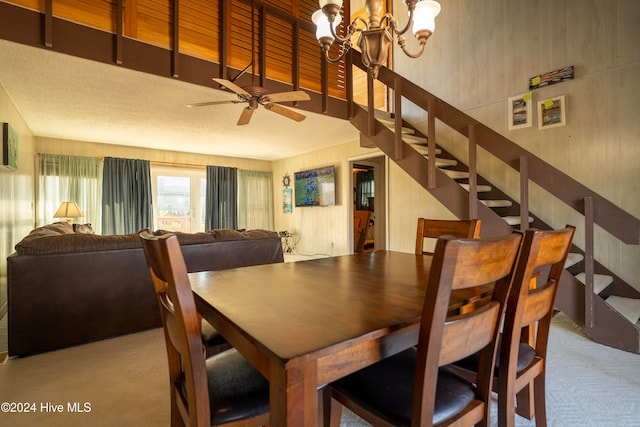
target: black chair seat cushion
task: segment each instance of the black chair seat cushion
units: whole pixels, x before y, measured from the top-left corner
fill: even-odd
[[[337,381],[331,387],[355,401],[368,411],[394,425],[405,426],[410,425],[412,409],[412,402],[414,378],[417,350],[413,348],[386,359]],[[437,424],[457,414],[475,399],[475,388],[473,384],[448,370],[439,369],[433,423]]]
[[[535,350],[526,343],[520,342],[519,344],[517,366],[517,372],[519,372],[531,364],[535,357]],[[474,354],[452,364],[453,365],[472,372],[477,372],[479,359],[479,353]],[[500,363],[500,354],[501,340],[499,340],[496,358],[496,362],[494,375],[497,376]]]
[[[206,364],[210,402],[211,424],[218,425],[259,415],[269,411],[269,383],[237,350],[231,349],[207,359]]]
[[[222,345],[228,343],[222,336],[208,321],[202,320],[202,337],[203,343],[206,347],[217,346]]]

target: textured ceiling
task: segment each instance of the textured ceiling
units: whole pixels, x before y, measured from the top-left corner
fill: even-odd
[[[6,41],[0,39],[0,82],[11,98],[28,126],[36,136],[132,146],[216,155],[271,160],[285,158],[354,140],[358,137],[357,131],[346,121],[300,110],[308,118],[301,122],[295,122],[260,107],[254,114],[249,125],[239,126],[235,125],[245,104],[231,104],[188,109],[185,104],[237,98],[231,93],[143,73]]]

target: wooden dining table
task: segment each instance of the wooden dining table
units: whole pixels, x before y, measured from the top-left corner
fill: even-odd
[[[391,251],[376,251],[368,253],[206,272],[190,273],[189,277],[199,313],[208,321],[269,381],[271,426],[312,426],[321,424],[319,390],[326,384],[417,344],[419,322],[432,257]]]

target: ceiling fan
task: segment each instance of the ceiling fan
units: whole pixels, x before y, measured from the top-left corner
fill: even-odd
[[[188,104],[187,107],[199,107],[232,103],[232,104],[247,102],[248,106],[244,108],[236,125],[244,125],[248,124],[255,110],[261,105],[268,110],[284,116],[288,118],[299,122],[305,119],[306,116],[281,105],[277,102],[305,101],[310,100],[309,95],[303,91],[279,92],[270,94],[265,88],[255,85],[241,87],[229,80],[217,78],[212,79],[222,86],[234,92],[238,98],[237,100],[228,100],[204,102],[200,103]]]
[[[244,125],[248,124],[255,110],[261,105],[268,110],[288,118],[299,122],[305,119],[306,116],[281,105],[277,102],[307,101],[311,98],[306,92],[302,91],[281,92],[271,94],[263,87],[255,84],[255,65],[254,61],[255,57],[255,48],[254,44],[255,36],[254,4],[253,0],[251,2],[251,33],[252,37],[251,48],[251,63],[232,80],[228,80],[220,78],[213,78],[217,83],[237,94],[238,100],[233,100],[213,101],[200,103],[188,104],[187,107],[200,107],[214,105],[233,103],[242,103],[247,102],[248,106],[244,108],[236,125]],[[237,85],[233,82],[240,77],[251,66],[252,74],[252,85],[243,87]]]

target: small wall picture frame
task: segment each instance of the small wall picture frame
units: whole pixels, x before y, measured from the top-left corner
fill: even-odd
[[[531,91],[523,94],[511,97],[508,100],[508,129],[513,130],[530,127],[532,126],[532,98]]]
[[[290,188],[287,188],[283,189],[283,213],[292,213],[292,189]]]
[[[538,118],[538,129],[547,129],[566,125],[566,108],[565,95],[549,98],[538,102],[537,106]]]
[[[1,123],[2,145],[1,144],[1,153],[2,166],[8,169],[15,170],[17,169],[18,141],[18,135],[8,123]]]

